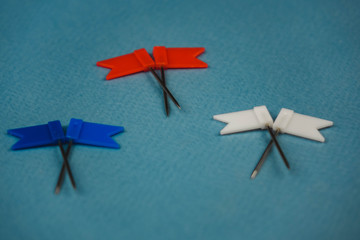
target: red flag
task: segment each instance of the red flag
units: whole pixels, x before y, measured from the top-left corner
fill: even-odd
[[[148,71],[150,67],[154,67],[155,65],[153,60],[146,50],[146,49],[142,48],[134,51],[133,53],[128,54],[109,59],[97,62],[97,66],[108,68],[112,69],[106,77],[107,80],[109,80],[120,77],[135,73],[144,71]]]
[[[202,47],[196,48],[168,48],[161,46],[157,46],[153,48],[153,54],[155,61],[157,70],[162,67],[165,68],[207,68],[208,66],[206,63],[196,58],[206,50]]]

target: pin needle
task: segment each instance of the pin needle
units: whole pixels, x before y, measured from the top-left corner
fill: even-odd
[[[171,93],[168,89],[164,84],[160,78],[154,70],[154,69],[150,67],[151,68],[149,68],[151,72],[159,83],[163,89],[169,96],[176,106],[180,109],[181,109],[180,105],[179,104]]]
[[[267,125],[267,129],[271,136],[271,137],[275,144],[285,164],[288,169],[290,169],[290,166],[280,146],[269,125]]]
[[[69,171],[70,168],[68,162],[68,158],[72,144],[72,142],[70,139],[69,144],[66,153],[64,153],[64,150],[62,144],[59,145],[64,159],[64,164],[63,162],[62,168],[59,175],[55,191],[56,195],[57,194],[60,192],[63,180],[64,179],[65,169],[66,167],[68,170],[69,176],[74,189],[76,189],[76,186],[72,175],[71,170]]]
[[[167,95],[165,91],[163,90],[164,101],[165,107],[166,115],[169,116],[169,108]],[[161,67],[161,78],[163,82],[164,86],[166,86],[166,82],[164,69],[165,68]]]
[[[254,179],[256,177],[265,161],[269,153],[274,142],[272,139],[271,139],[262,155],[256,166],[253,171],[251,175],[251,179]],[[279,129],[275,132],[274,136],[275,136],[276,138],[279,133],[280,132]]]

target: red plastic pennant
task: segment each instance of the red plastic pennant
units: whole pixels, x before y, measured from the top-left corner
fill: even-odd
[[[168,48],[161,46],[155,46],[153,49],[153,54],[155,61],[157,70],[162,67],[166,69],[167,68],[207,68],[208,66],[206,63],[196,58],[206,50],[202,47],[196,48]]]
[[[108,80],[144,71],[148,71],[150,67],[155,67],[155,64],[149,53],[143,48],[134,51],[133,53],[128,54],[109,59],[97,62],[97,66],[108,68],[112,69],[106,77],[107,81]]]

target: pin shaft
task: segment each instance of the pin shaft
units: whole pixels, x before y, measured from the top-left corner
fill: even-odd
[[[270,127],[271,126],[267,126],[267,129],[270,134],[270,135],[276,146],[285,164],[288,169],[290,169],[290,166],[280,146],[275,136]]]
[[[59,175],[55,191],[56,195],[57,194],[60,192],[63,181],[64,180],[65,170],[66,168],[68,171],[69,175],[73,188],[76,189],[75,181],[74,181],[68,162],[68,158],[72,145],[72,141],[70,140],[66,153],[64,151],[62,144],[58,145],[61,146],[60,148],[64,161]]]
[[[167,94],[163,89],[164,102],[165,110],[167,116],[169,116],[169,108]],[[164,86],[166,86],[165,72],[163,67],[161,67],[161,78],[163,82]]]
[[[274,142],[272,139],[271,139],[268,144],[261,157],[253,171],[251,175],[251,179],[254,179],[257,175],[262,167],[269,153]],[[279,132],[279,130],[277,130],[274,135],[276,137],[278,136]]]
[[[161,86],[166,93],[168,94],[170,98],[179,109],[181,109],[181,108],[178,102],[177,101],[166,86],[164,84],[158,75],[154,70],[153,68],[149,68],[151,72],[155,78]]]

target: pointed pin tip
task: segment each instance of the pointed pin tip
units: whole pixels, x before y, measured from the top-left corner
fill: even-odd
[[[254,170],[253,173],[252,173],[250,178],[253,179],[255,179],[256,175],[257,177],[258,171],[256,170]]]
[[[181,106],[178,104],[175,105],[181,110]]]
[[[60,187],[56,187],[55,192],[55,194],[59,194],[60,192]]]

